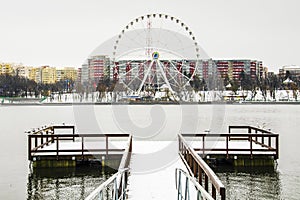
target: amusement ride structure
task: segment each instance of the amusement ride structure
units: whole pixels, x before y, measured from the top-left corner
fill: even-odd
[[[112,65],[110,69],[110,78],[116,81],[117,85],[116,89],[121,88],[131,95],[135,95],[140,97],[145,96],[154,96],[160,93],[161,99],[172,100],[181,100],[185,96],[189,96],[193,95],[193,91],[191,84],[195,76],[199,76],[199,60],[208,57],[199,46],[193,33],[189,27],[182,21],[172,16],[164,14],[148,14],[139,17],[129,22],[117,37],[113,44],[112,61]]]

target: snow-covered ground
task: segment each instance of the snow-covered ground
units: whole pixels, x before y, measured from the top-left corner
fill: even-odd
[[[237,91],[235,94],[231,91],[209,91],[189,92],[181,92],[182,101],[191,102],[205,102],[218,101],[222,100],[226,96],[231,95],[235,95],[246,96],[244,100],[247,101],[266,101],[270,102],[287,101],[300,101],[300,92],[291,90],[276,90],[272,97],[270,91],[267,91],[265,97],[262,91],[256,90],[255,92],[249,91]],[[137,94],[133,93],[117,92],[119,93],[112,92],[108,92],[100,94],[99,92],[95,92],[91,93],[85,93],[81,94],[77,93],[55,94],[48,97],[43,98],[42,96],[34,97],[28,97],[26,101],[13,101],[9,98],[4,98],[0,99],[0,103],[26,103],[40,102],[36,99],[41,99],[41,103],[93,103],[97,102],[101,103],[122,102],[127,99],[133,96],[138,96]],[[158,100],[166,96],[165,92],[156,92],[153,98]],[[171,96],[169,100],[179,100],[179,98]],[[140,96],[147,96],[151,94],[143,94]]]

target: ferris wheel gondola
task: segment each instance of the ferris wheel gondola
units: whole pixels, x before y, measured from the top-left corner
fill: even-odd
[[[178,94],[182,91],[191,90],[190,82],[198,72],[198,65],[201,55],[198,44],[194,35],[190,28],[182,21],[172,16],[164,14],[148,14],[139,17],[128,23],[118,36],[114,43],[113,52],[113,65],[111,72],[113,75],[113,79],[117,81],[130,91],[134,92],[138,94],[146,90],[155,90],[166,89],[173,94]]]

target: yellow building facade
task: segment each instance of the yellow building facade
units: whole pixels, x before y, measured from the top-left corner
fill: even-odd
[[[29,69],[29,73],[28,77],[29,79],[34,81],[38,83],[42,82],[41,81],[41,68],[37,68],[33,67]]]
[[[10,75],[12,76],[17,74],[22,77],[27,78],[36,82],[36,83],[53,84],[59,81],[64,80],[69,80],[76,81],[78,74],[78,70],[73,67],[71,67],[57,68],[48,66],[36,67],[31,67],[19,65],[20,66],[14,66],[13,64],[7,63],[0,63],[0,75]]]
[[[0,64],[0,75],[14,75],[14,71],[11,64],[3,63],[4,64]]]
[[[41,66],[41,82],[45,84],[52,84],[56,82],[56,68],[47,66],[43,66],[42,68]]]
[[[57,69],[56,72],[56,81],[67,80],[71,80],[76,81],[77,77],[78,70],[73,67],[63,67],[65,68]]]

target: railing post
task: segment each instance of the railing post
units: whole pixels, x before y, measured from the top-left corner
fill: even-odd
[[[47,135],[46,140],[46,145],[48,146],[49,145],[48,142],[49,141],[48,134],[48,130],[46,130],[46,137]]]
[[[56,136],[56,155],[58,161],[59,155],[59,136]]]
[[[189,186],[188,177],[186,177],[186,183],[185,192],[185,196],[184,200],[189,200]]]
[[[202,139],[202,149],[203,147],[202,152],[202,158],[206,157],[205,156],[205,137],[203,134]]]
[[[191,170],[192,174],[194,170],[194,161],[192,155],[191,155],[190,159],[190,163],[189,163]]]
[[[41,130],[41,146],[42,144],[41,148],[45,147],[44,146],[43,143],[44,145],[43,140],[44,142],[43,137],[43,130]]]
[[[124,172],[121,177],[122,177],[121,181],[122,179],[122,195],[121,193],[122,197],[122,200],[125,200],[126,198],[125,192],[126,186],[126,182],[125,184],[126,178],[125,179],[126,172]]]
[[[115,178],[114,183],[114,195],[113,200],[118,200],[118,191],[117,182],[117,178]]]
[[[198,181],[201,186],[202,186],[202,170],[200,166],[198,166]]]
[[[179,172],[179,173],[178,177],[179,175],[178,180],[177,193],[178,195],[177,196],[178,198],[176,199],[180,200],[183,199],[179,197],[181,197],[181,172],[182,171],[178,170]]]
[[[251,160],[253,157],[253,153],[252,155],[253,151],[252,153],[253,149],[252,140],[252,136],[249,136],[250,138],[249,137],[250,141],[250,152]]]
[[[258,141],[258,137],[256,136],[255,139],[256,144]],[[256,134],[257,135],[258,132],[256,128],[255,132]]]
[[[279,135],[276,135],[276,159],[280,158],[279,157]]]
[[[103,200],[103,192],[101,190],[99,193],[99,200]]]
[[[106,134],[106,158],[108,155],[108,136]]]
[[[226,195],[225,188],[221,188],[220,191],[221,200],[225,200],[226,199]]]
[[[31,143],[32,138],[31,140],[31,135],[28,135],[28,159],[31,160],[32,159],[31,154],[31,149],[32,141]]]
[[[81,151],[82,155],[82,160],[84,160],[84,138],[82,135],[81,140],[81,147],[82,153]]]
[[[129,152],[132,153],[132,136],[130,136],[130,143]]]
[[[51,127],[52,133],[51,132],[52,137],[51,138],[53,144],[54,142],[54,127]]]
[[[216,198],[216,190],[213,184],[211,184],[212,188],[212,196],[215,200]]]
[[[73,142],[75,142],[75,136],[74,138],[75,132],[75,126],[72,126],[72,130],[73,138]]]
[[[193,164],[194,171],[193,172],[195,177],[197,175],[197,171],[198,169],[197,164],[195,159],[192,160],[194,161]]]
[[[229,141],[229,137],[227,134],[226,139],[226,157],[228,160],[229,157],[228,150],[229,146],[228,148],[229,144],[228,145]]]
[[[205,190],[208,191],[208,177],[206,173],[205,172],[204,180],[205,178],[204,182],[205,180]]]
[[[36,136],[38,135],[35,135],[35,149],[38,145],[38,138]]]
[[[250,126],[248,127],[248,134],[251,134],[252,133],[252,130]],[[250,142],[252,141],[252,138],[249,137],[248,140],[250,140]],[[250,139],[251,139],[251,140]]]

